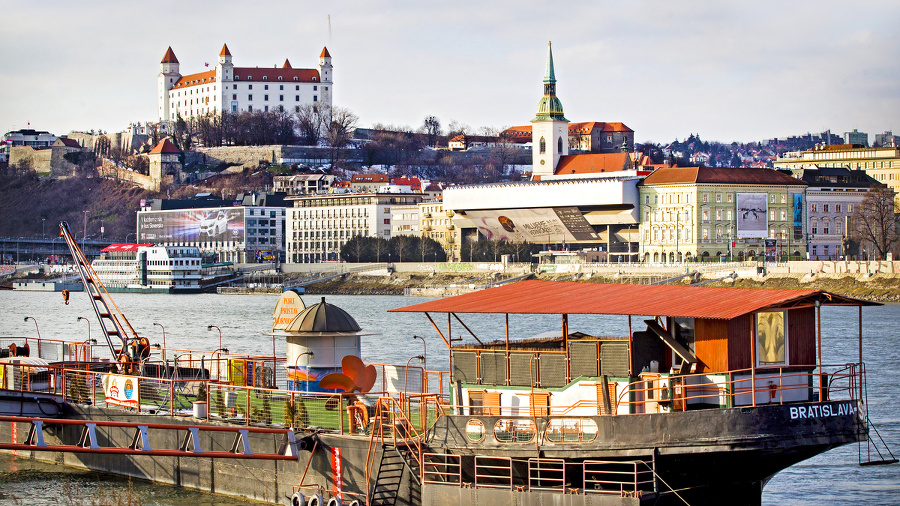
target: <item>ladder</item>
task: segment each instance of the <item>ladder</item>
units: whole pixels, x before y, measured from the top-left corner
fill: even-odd
[[[115,304],[80,248],[69,228],[67,222],[63,221],[60,225],[60,236],[65,239],[77,268],[85,290],[89,295],[90,300],[99,321],[101,330],[113,357],[116,357],[118,371],[123,373],[124,363],[135,359],[129,355],[127,327],[135,344],[139,339],[136,332],[120,309]],[[119,350],[113,342],[112,337],[118,338]],[[115,314],[109,307],[115,308]]]

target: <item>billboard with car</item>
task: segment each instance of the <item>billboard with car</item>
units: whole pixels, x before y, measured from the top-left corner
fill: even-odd
[[[207,208],[165,211],[142,211],[138,213],[137,222],[137,233],[139,242],[153,242],[157,243],[178,242],[219,242],[232,241],[241,242],[245,241],[244,212],[244,207],[229,207],[227,208]]]

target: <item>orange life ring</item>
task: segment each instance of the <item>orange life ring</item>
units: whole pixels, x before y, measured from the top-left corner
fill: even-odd
[[[368,411],[365,405],[360,402],[357,402],[348,406],[347,409],[349,417],[349,426],[350,432],[356,432],[361,429],[365,429],[368,425],[369,422]]]
[[[69,299],[70,293],[68,289],[65,289],[61,291],[65,304],[68,305],[69,303]]]

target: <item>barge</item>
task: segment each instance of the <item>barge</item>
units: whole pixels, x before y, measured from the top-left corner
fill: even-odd
[[[866,373],[862,357],[862,307],[877,304],[820,291],[723,289],[699,287],[527,281],[391,310],[422,313],[424,326],[446,343],[448,368],[432,372],[419,365],[371,364],[359,357],[360,341],[366,334],[351,315],[324,300],[307,306],[297,292],[283,292],[273,310],[271,338],[285,340],[285,357],[267,356],[237,356],[220,349],[213,352],[155,349],[136,335],[102,346],[61,343],[59,356],[50,361],[53,343],[25,343],[15,348],[49,354],[38,368],[9,356],[2,365],[3,388],[25,397],[39,393],[61,407],[54,417],[0,415],[0,451],[242,497],[292,505],[401,505],[497,502],[522,504],[621,505],[668,504],[759,504],[764,484],[782,469],[838,446],[868,441],[872,429],[864,402]],[[844,363],[822,363],[821,310],[830,306],[859,307],[859,353]],[[517,336],[515,318],[538,314],[558,320],[539,336]],[[473,314],[494,314],[505,338],[489,340],[499,329],[480,329],[466,319]],[[601,335],[596,318],[618,315],[621,328],[615,335]],[[105,298],[88,278],[84,284],[94,300]]]

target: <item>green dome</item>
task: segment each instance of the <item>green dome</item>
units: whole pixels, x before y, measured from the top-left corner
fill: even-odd
[[[546,95],[539,101],[536,117],[531,121],[568,121],[563,114],[563,106],[557,96],[553,95]]]

